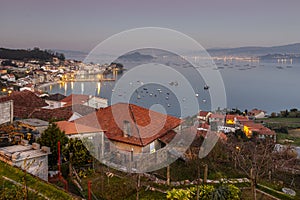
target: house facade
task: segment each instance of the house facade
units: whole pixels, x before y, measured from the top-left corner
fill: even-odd
[[[125,152],[142,153],[149,153],[154,152],[161,148],[163,148],[168,140],[165,138],[171,138],[175,136],[174,131],[176,132],[176,128],[181,124],[181,120],[175,117],[165,115],[133,104],[119,103],[108,107],[100,109],[96,112],[83,117],[75,121],[76,124],[85,125],[83,126],[94,127],[103,130],[104,136],[108,141],[103,140],[106,151],[120,150]],[[79,127],[78,131],[81,132]]]

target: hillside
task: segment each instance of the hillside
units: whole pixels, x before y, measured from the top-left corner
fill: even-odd
[[[64,54],[51,51],[52,50],[41,50],[38,48],[34,48],[33,50],[27,49],[29,50],[21,49],[12,49],[0,48],[0,58],[3,59],[17,60],[26,61],[34,59],[34,60],[47,61],[52,61],[53,58],[56,57],[60,59],[60,60],[64,60],[65,58]]]
[[[270,54],[300,54],[300,43],[294,43],[296,44],[291,44],[279,46],[265,47],[241,47],[235,48],[215,49],[209,49],[207,50],[210,55],[215,56],[242,56],[260,56]]]
[[[18,168],[13,167],[1,161],[0,162],[0,199],[24,199],[24,172]],[[57,187],[53,185],[35,177],[27,173],[26,177],[26,181],[28,189],[28,199],[47,199],[60,200],[75,199],[75,198]]]
[[[83,61],[86,57],[88,54],[88,53],[80,51],[66,50],[55,49],[52,51],[58,52],[64,54],[64,55],[66,58],[67,59],[75,60],[79,61]]]

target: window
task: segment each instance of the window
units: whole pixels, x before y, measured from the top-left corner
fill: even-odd
[[[155,149],[155,145],[153,141],[151,144],[150,142],[150,153],[154,153],[156,150]]]

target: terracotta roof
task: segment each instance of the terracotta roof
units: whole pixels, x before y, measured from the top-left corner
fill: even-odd
[[[81,115],[82,116],[84,116],[97,111],[98,110],[89,106],[78,104],[74,105],[72,105],[65,108],[68,108],[74,112],[75,112]]]
[[[60,101],[64,99],[65,98],[67,97],[59,93],[55,93],[57,94],[52,94],[44,98],[44,99],[49,100],[56,101]]]
[[[166,134],[159,138],[160,141],[166,144],[169,144],[173,139],[176,135],[176,132],[172,130],[170,131]]]
[[[108,107],[99,109],[96,113],[92,113],[75,121],[77,123],[98,128],[106,131],[105,134],[109,139],[130,144],[141,146],[145,146],[157,139],[163,136],[173,129],[180,125],[181,120],[175,117],[159,113],[136,105],[123,103],[119,103]],[[129,125],[131,134],[126,137],[123,133],[124,120]]]
[[[227,114],[226,116],[226,120],[235,120],[233,119],[237,116],[235,115]]]
[[[16,107],[15,105],[13,109],[14,115],[14,117],[21,118],[19,119],[24,119],[29,118],[29,114],[33,112],[36,109],[33,107],[20,106],[16,105]]]
[[[204,117],[206,117],[207,116],[209,112],[207,111],[200,111],[199,114],[199,116]]]
[[[84,105],[72,105],[74,106],[70,106],[52,109],[41,108],[29,109],[28,109],[23,112],[28,112],[27,115],[30,118],[35,118],[47,121],[56,120],[69,120],[73,114],[75,112],[81,115],[82,116],[88,115],[89,114],[95,112],[95,109]]]
[[[260,114],[262,112],[267,113],[265,111],[261,110],[259,110],[255,108],[256,109],[253,109],[247,113],[250,115],[254,115],[253,116]]]
[[[9,100],[13,100],[14,109],[14,116],[18,118],[28,118],[28,115],[36,108],[40,108],[48,105],[43,99],[37,96],[32,92],[27,90],[25,90],[20,92],[16,91],[15,91],[8,96],[0,97],[0,102],[9,101]]]
[[[265,135],[275,135],[276,133],[268,128],[259,123],[256,123],[252,121],[245,121],[240,123],[244,124],[243,125],[247,126],[253,131],[257,132],[258,134]]]
[[[61,108],[51,109],[39,108],[35,109],[27,116],[30,118],[35,118],[47,121],[56,120],[69,120],[73,114],[72,110],[68,108],[64,108],[65,107]]]
[[[9,96],[2,97],[0,98],[0,102],[6,101],[9,100],[13,100],[14,102],[14,106],[19,105],[17,106],[35,107],[41,107],[48,106],[48,104],[41,98],[37,96],[32,92],[28,90],[26,90],[19,92],[20,91],[16,91],[12,92]]]
[[[241,122],[244,121],[249,121],[249,118],[246,116],[242,116],[238,115],[237,117],[236,115],[236,119]]]
[[[212,114],[210,117],[210,118],[221,119],[225,119],[225,115],[221,114],[213,113]]]
[[[86,126],[79,124],[75,124],[74,122],[62,121],[58,121],[60,122],[56,122],[57,126],[63,131],[64,131],[66,135],[72,135],[82,133],[93,133],[102,132],[102,130],[95,128],[87,126]]]
[[[68,106],[78,104],[83,104],[88,101],[89,97],[88,95],[74,94],[72,94],[70,95],[60,101],[67,104],[63,105],[65,106]]]

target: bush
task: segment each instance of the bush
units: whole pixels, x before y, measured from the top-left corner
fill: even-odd
[[[221,184],[219,187],[215,188],[214,186],[210,185],[203,185],[199,186],[199,199],[208,200],[214,199],[218,200],[222,199],[227,200],[236,200],[240,199],[240,193],[241,195],[240,189],[235,186],[231,184]],[[167,199],[176,200],[186,200],[195,199],[197,195],[197,186],[185,189],[177,189],[173,188],[172,190],[168,191],[167,192]]]

